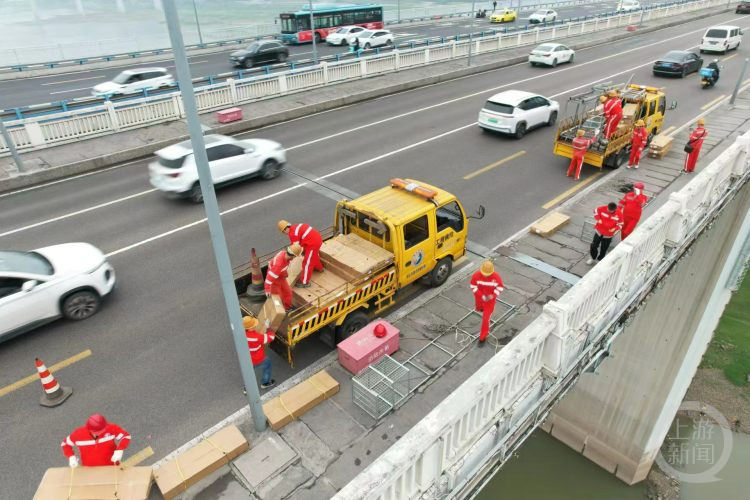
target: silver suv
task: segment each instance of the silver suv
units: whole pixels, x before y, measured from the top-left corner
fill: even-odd
[[[129,94],[142,92],[145,89],[152,89],[168,87],[175,85],[175,81],[171,74],[169,74],[166,68],[156,67],[140,68],[123,71],[110,81],[96,85],[92,90],[92,95],[98,97],[104,97],[114,95]]]

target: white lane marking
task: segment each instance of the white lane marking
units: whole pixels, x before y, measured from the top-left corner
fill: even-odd
[[[81,81],[90,80],[102,79],[102,77],[87,77],[85,78],[81,78],[69,80],[59,81],[54,82],[42,83],[39,85],[44,86],[56,85],[75,82]]]
[[[71,89],[53,92],[50,92],[50,95],[62,94],[65,93],[76,92],[84,90],[90,90],[91,88],[92,87],[87,87],[85,88]]]
[[[97,205],[85,208],[81,210],[69,213],[53,218],[49,219],[1,233],[0,232],[0,237],[7,236],[38,227],[72,217],[98,209],[122,202],[156,191],[156,189],[151,189],[144,191]]]

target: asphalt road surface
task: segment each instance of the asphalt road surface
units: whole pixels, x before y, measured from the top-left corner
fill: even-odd
[[[62,384],[74,387],[75,393],[63,406],[50,410],[39,406],[40,387],[37,381],[0,396],[0,470],[4,471],[0,498],[30,498],[46,467],[66,465],[58,447],[62,438],[91,412],[101,412],[131,432],[133,440],[128,456],[150,446],[155,454],[144,462],[150,464],[246,404],[212,254],[202,206],[168,199],[151,189],[147,179],[147,161],[137,161],[92,174],[0,196],[0,246],[10,249],[31,249],[62,242],[87,241],[104,250],[118,273],[118,287],[97,315],[82,323],[56,322],[0,345],[0,390],[32,374],[36,355],[51,365],[90,349],[92,354],[56,372]],[[724,14],[578,52],[575,64],[550,69],[521,64],[379,99],[269,127],[242,136],[276,139],[288,148],[289,166],[360,194],[381,187],[393,176],[421,179],[455,193],[469,212],[481,203],[488,209],[484,220],[471,222],[469,238],[490,249],[548,211],[542,207],[596,176],[609,174],[586,165],[581,183],[565,177],[566,160],[552,155],[554,129],[544,127],[519,140],[481,132],[474,123],[484,100],[495,92],[514,88],[537,92],[562,102],[600,81],[623,81],[662,86],[679,107],[667,114],[665,127],[677,127],[691,120],[719,96],[731,94],[747,49],[725,55],[722,78],[716,88],[701,91],[696,74],[684,79],[655,78],[651,73],[651,62],[668,50],[695,48],[705,27],[721,23],[750,27],[750,18]],[[320,228],[331,225],[335,194],[302,186],[303,179],[289,172],[272,181],[249,181],[218,192],[231,260],[235,266],[247,260],[250,246],[265,254],[285,243],[275,224],[279,218],[307,222]],[[297,347],[298,370],[330,350],[314,336]],[[276,355],[271,353],[276,381],[287,378],[293,371]]]
[[[148,66],[164,66],[170,69],[174,68],[173,59],[166,57],[164,61],[138,64],[107,69],[89,70],[85,69],[63,74],[0,82],[0,108],[7,109],[89,96],[93,85],[110,80],[125,69]],[[448,37],[470,32],[471,19],[463,17],[445,20],[434,24],[415,26],[407,25],[392,29],[395,35],[395,43],[400,43],[430,37]],[[191,71],[194,78],[225,73],[234,70],[228,59],[228,54],[236,49],[210,54],[190,56]],[[615,11],[617,1],[607,1],[596,4],[571,7],[562,7],[556,10],[562,19]],[[531,11],[523,11],[515,23],[489,24],[489,18],[475,20],[474,32],[516,25],[523,25]],[[291,61],[312,59],[312,48],[310,44],[289,46]],[[322,42],[318,47],[319,57],[348,51],[348,47],[330,46]],[[644,5],[652,2],[645,1]]]

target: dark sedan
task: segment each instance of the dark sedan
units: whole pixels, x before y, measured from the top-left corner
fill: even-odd
[[[262,40],[251,43],[247,48],[230,53],[230,62],[235,66],[241,66],[249,68],[257,64],[262,64],[281,63],[285,62],[289,55],[288,49],[278,41],[272,40]]]
[[[736,13],[739,14],[750,13],[750,0],[746,0],[748,1],[742,1],[737,5],[736,9]]]
[[[654,63],[653,70],[653,75],[675,75],[683,77],[690,73],[699,71],[703,64],[703,59],[694,53],[689,51],[671,51],[662,58],[658,60]]]

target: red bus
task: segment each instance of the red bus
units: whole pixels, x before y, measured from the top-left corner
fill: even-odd
[[[343,26],[356,25],[371,29],[382,29],[384,25],[383,20],[383,7],[377,4],[325,5],[312,5],[315,28],[315,38],[316,42],[324,41],[328,34]],[[310,24],[310,8],[306,6],[299,11],[292,13],[280,13],[281,27],[281,40],[285,43],[297,43],[312,42],[312,32]]]

